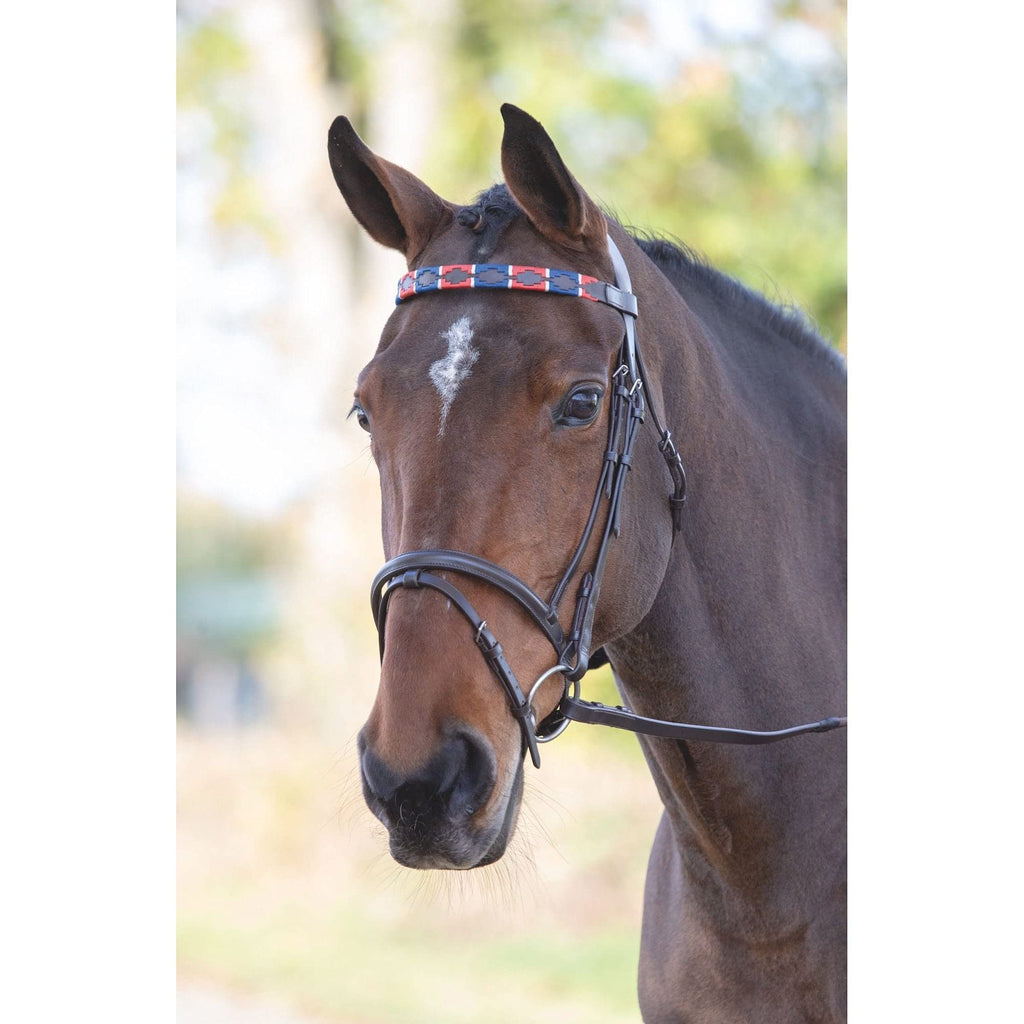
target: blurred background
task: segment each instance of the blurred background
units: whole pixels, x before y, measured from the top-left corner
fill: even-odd
[[[464,0],[178,0],[177,13],[178,532],[177,536],[178,924],[179,1021],[382,1022],[637,1021],[635,982],[644,869],[660,807],[634,738],[576,726],[544,751],[544,771],[528,772],[522,824],[508,856],[491,868],[465,874],[418,874],[398,868],[359,793],[353,740],[373,701],[378,663],[367,588],[382,559],[377,478],[361,430],[345,420],[356,374],[373,352],[404,262],[362,237],[337,191],[325,156],[328,125],[344,112],[376,152],[413,170],[445,197],[463,203],[500,176],[501,102],[515,102],[542,121],[580,182],[624,223],[678,237],[775,302],[802,306],[829,342],[846,351],[846,3],[770,0],[683,3],[670,0],[522,0],[503,9]],[[610,701],[612,681],[601,671],[584,680],[585,694]]]

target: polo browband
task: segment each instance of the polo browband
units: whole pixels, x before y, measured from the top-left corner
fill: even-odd
[[[846,718],[832,718],[771,732],[702,726],[642,717],[622,707],[611,707],[579,698],[579,681],[590,666],[592,627],[611,538],[619,535],[621,503],[639,429],[649,411],[659,436],[658,446],[670,473],[674,489],[668,498],[674,535],[681,529],[686,479],[681,457],[653,402],[652,391],[636,337],[637,304],[626,265],[611,236],[606,239],[615,274],[615,285],[572,271],[523,265],[459,264],[420,267],[405,274],[399,282],[395,305],[424,294],[469,288],[526,291],[576,297],[609,305],[619,311],[625,324],[618,368],[612,373],[608,444],[598,485],[583,533],[566,569],[547,602],[511,572],[483,558],[463,552],[434,549],[405,552],[389,560],[376,575],[371,588],[371,604],[383,661],[387,607],[397,588],[429,588],[444,594],[469,622],[474,641],[505,692],[535,766],[540,767],[538,743],[553,740],[572,721],[599,724],[653,736],[736,744],[765,744],[804,733],[829,731],[846,725]],[[512,598],[543,632],[555,651],[557,663],[536,680],[525,695],[496,637],[462,592],[437,572],[459,573],[482,581]],[[609,505],[603,533],[593,567],[581,577],[571,627],[566,634],[558,618],[558,607],[583,558],[596,525],[603,499]],[[532,704],[540,685],[554,674],[563,674],[565,683],[559,705],[539,723]]]

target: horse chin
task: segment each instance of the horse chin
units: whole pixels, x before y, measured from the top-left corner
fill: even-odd
[[[403,866],[421,870],[468,870],[492,864],[503,856],[516,825],[523,791],[523,763],[520,762],[505,802],[504,810],[499,821],[479,830],[448,828],[434,834],[427,844],[421,836],[392,829],[390,833],[390,851],[393,858]]]

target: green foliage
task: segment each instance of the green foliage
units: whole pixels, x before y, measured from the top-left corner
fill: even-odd
[[[177,105],[179,110],[191,113],[207,122],[210,139],[209,156],[218,162],[218,172],[222,181],[212,213],[215,224],[225,229],[246,228],[256,232],[270,247],[279,244],[279,236],[266,214],[260,193],[260,186],[251,166],[250,150],[254,132],[253,117],[246,105],[244,91],[238,88],[251,66],[251,55],[229,12],[216,11],[206,19],[179,19],[177,59]]]
[[[179,637],[235,657],[249,656],[274,638],[278,625],[278,603],[274,580],[274,571],[284,564],[288,556],[280,529],[271,524],[246,520],[215,503],[193,500],[179,503],[177,522],[177,626]]]
[[[236,32],[231,19],[221,11],[207,19],[181,26],[179,37],[177,68],[177,102],[180,107],[201,106],[207,108],[220,108],[222,101],[220,85],[243,74],[249,69],[249,54]]]
[[[633,76],[608,57],[609,35],[631,19],[642,19],[641,7],[611,0],[584,6],[527,0],[516,19],[494,19],[483,6],[464,0],[460,11],[449,96],[426,175],[454,200],[465,201],[500,174],[496,158],[500,129],[496,108],[509,99],[542,119],[582,184],[624,223],[687,242],[718,267],[780,303],[803,307],[829,341],[845,350],[846,316],[845,192],[846,176],[842,18],[824,18],[834,5],[789,4],[777,11],[771,29],[793,20],[811,23],[832,45],[833,60],[821,68],[797,69],[771,49],[771,36],[734,45],[724,42],[680,68],[672,80],[655,84]]]
[[[696,16],[680,11],[700,43],[682,58],[661,40],[650,6],[637,0],[596,0],[584,5],[561,0],[518,0],[512,17],[498,16],[494,7],[471,0],[453,0],[447,23],[429,45],[439,48],[444,75],[430,86],[435,131],[426,165],[414,169],[451,200],[464,201],[500,177],[498,108],[503,101],[516,102],[543,121],[584,186],[629,224],[683,240],[724,270],[776,301],[801,306],[831,342],[846,350],[846,289],[845,4],[831,0],[770,0],[757,33],[727,38]],[[179,106],[205,110],[215,126],[215,148],[229,168],[215,214],[222,224],[252,226],[273,246],[274,230],[262,217],[259,189],[247,167],[248,114],[239,100],[238,80],[245,75],[250,57],[227,12],[182,24],[178,72]],[[365,131],[374,96],[392,86],[378,72],[380,54],[399,36],[415,30],[414,5],[406,0],[369,0],[359,5],[325,0],[315,5],[327,76],[358,128]],[[651,69],[622,57],[618,48],[625,38],[650,51]]]
[[[288,554],[284,547],[280,529],[273,524],[244,518],[216,502],[192,498],[179,501],[176,530],[177,558],[177,572],[179,580],[213,575],[231,577],[247,576],[272,570],[286,562]]]

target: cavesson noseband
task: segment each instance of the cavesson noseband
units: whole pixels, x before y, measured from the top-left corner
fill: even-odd
[[[773,732],[718,728],[644,718],[627,710],[579,699],[579,681],[590,665],[592,627],[610,542],[619,533],[622,496],[640,426],[649,412],[659,436],[658,445],[674,483],[669,502],[674,534],[681,528],[686,480],[681,458],[654,405],[648,377],[636,339],[637,301],[625,263],[610,235],[607,242],[615,273],[615,285],[571,271],[522,265],[464,264],[420,267],[404,275],[399,283],[396,304],[425,293],[467,288],[521,290],[577,297],[606,304],[619,311],[625,324],[618,368],[612,373],[608,442],[598,486],[583,533],[562,577],[547,602],[514,574],[487,560],[468,553],[433,549],[405,552],[388,561],[377,574],[371,587],[371,605],[378,633],[381,659],[384,653],[386,615],[390,598],[398,588],[431,588],[444,594],[469,622],[475,643],[505,692],[535,766],[540,767],[538,744],[556,738],[572,720],[670,738],[744,744],[762,744],[809,732],[822,732],[846,725],[846,718],[832,718]],[[495,636],[461,591],[437,572],[461,573],[485,582],[517,602],[543,632],[555,651],[556,665],[544,672],[525,695]],[[594,565],[581,577],[571,626],[567,634],[558,620],[558,609],[571,580],[579,568],[605,502],[608,513]],[[563,696],[551,714],[538,723],[532,702],[543,681],[555,674],[564,675]]]

